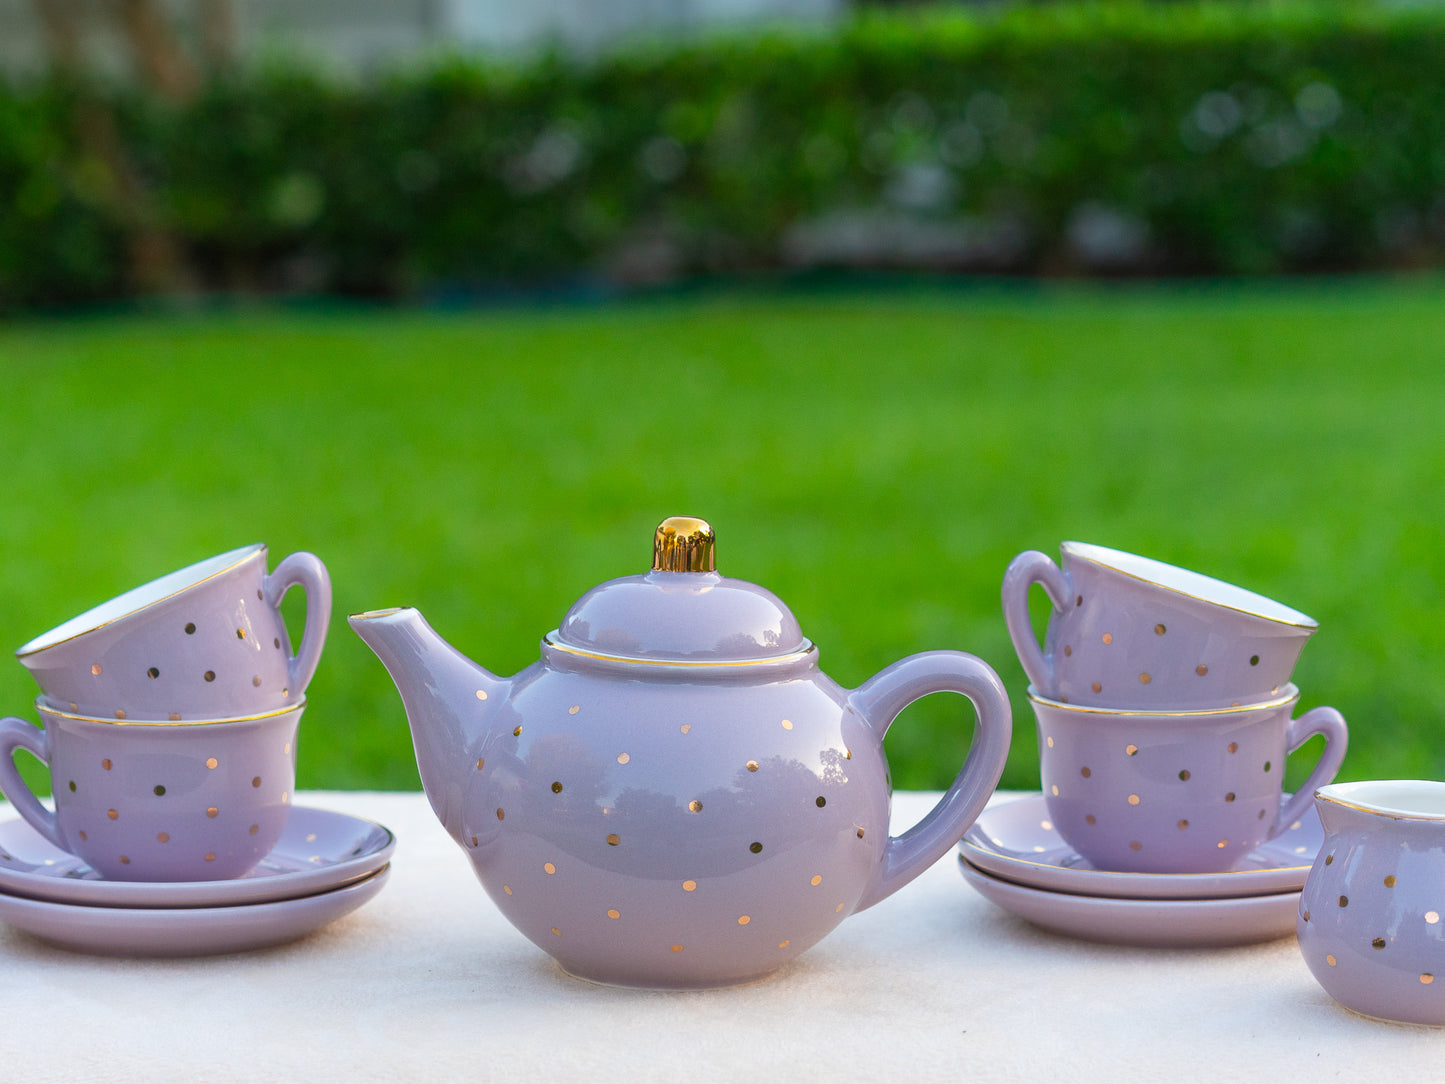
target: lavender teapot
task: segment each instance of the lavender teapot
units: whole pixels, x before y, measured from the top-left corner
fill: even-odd
[[[516,927],[575,976],[610,984],[655,987],[709,987],[745,982],[765,975],[817,942],[847,916],[887,898],[951,849],[984,806],[1002,774],[1011,734],[1010,704],[996,673],[974,655],[936,650],[904,658],[850,691],[819,671],[816,650],[784,603],[765,589],[715,572],[713,530],[702,520],[676,516],[656,529],[652,571],[606,582],[585,594],[541,643],[541,659],[509,679],[495,676],[452,649],[409,607],[352,615],[350,625],[382,660],[402,693],[424,789],[444,827],[464,848],[489,896]],[[890,723],[911,701],[938,690],[961,693],[978,713],[972,748],[952,785],[924,820],[899,837],[889,838],[890,782],[882,742]]]

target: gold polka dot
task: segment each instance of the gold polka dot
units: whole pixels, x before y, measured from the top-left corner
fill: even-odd
[[[1095,815],[1091,814],[1087,814],[1085,818],[1087,824],[1092,825],[1096,824],[1096,819]]]
[[[561,936],[561,930],[555,926],[551,928],[551,931],[554,935]]]
[[[1384,885],[1387,887],[1393,887],[1397,884],[1395,875],[1389,875],[1384,878]]]
[[[504,893],[509,896],[513,895],[513,891],[509,885],[504,884],[503,887]]]
[[[1207,675],[1208,671],[1207,665],[1201,664],[1196,666],[1195,671],[1198,676],[1203,676]]]
[[[788,947],[791,943],[790,939],[780,942],[778,946],[780,949]]]
[[[522,732],[522,726],[518,724],[513,731],[513,735],[519,737]]]
[[[1125,753],[1129,756],[1133,756],[1137,754],[1139,748],[1135,745],[1131,744],[1126,746]]]
[[[1141,684],[1146,685],[1150,684],[1151,680],[1151,676],[1146,672],[1139,674],[1139,680]]]
[[[580,705],[572,705],[568,710],[568,715],[573,715],[577,714],[580,710]]]
[[[1326,856],[1325,865],[1328,866],[1332,864],[1334,855],[1332,853]]]
[[[781,720],[781,725],[785,730],[789,730],[793,729],[793,723],[788,719]]]
[[[485,758],[478,758],[476,765],[476,769],[480,771],[484,768],[485,762]]]
[[[505,820],[505,811],[503,807],[498,807],[496,811],[496,816],[499,821]]]
[[[758,762],[751,760],[747,762],[746,767],[749,772],[757,772],[759,768]]]
[[[616,846],[620,844],[620,836],[614,833],[606,835],[606,843],[611,846]]]
[[[1064,649],[1064,653],[1065,657],[1071,657],[1072,653],[1072,649],[1070,645],[1065,645]]]
[[[1228,843],[1228,839],[1221,839],[1216,845],[1218,849],[1223,849],[1227,847]]]
[[[1102,688],[1101,683],[1096,681],[1091,684],[1091,688],[1094,693],[1100,693]]]
[[[253,778],[251,784],[253,788],[259,788],[261,785],[261,777],[257,776]]]
[[[130,859],[125,855],[120,855],[118,860],[122,864],[128,865],[130,863]]]
[[[1272,765],[1272,761],[1266,761],[1263,768],[1264,772],[1268,773],[1271,769]]]
[[[546,862],[543,867],[545,872],[549,875],[555,874],[556,868],[554,864],[550,862]]]
[[[1432,984],[1434,980],[1433,974],[1429,973],[1421,973],[1419,977],[1420,983],[1426,985]]]
[[[738,925],[744,926],[750,923],[751,919],[749,915],[742,915],[737,920]]]
[[[179,713],[169,713],[169,721],[179,721],[181,717]]]
[[[218,760],[213,757],[207,759],[205,763],[207,768],[214,770],[218,765]]]
[[[1235,801],[1236,797],[1235,792],[1228,792],[1225,797],[1226,803],[1231,803]]]
[[[689,811],[696,813],[701,811],[703,807],[702,803],[698,800],[691,800],[688,805]]]
[[[253,675],[252,682],[254,687],[259,687],[262,683],[262,678],[258,675]]]
[[[1112,643],[1113,639],[1112,634],[1108,633],[1104,633],[1102,637],[1102,642],[1107,645]]]
[[[159,677],[159,669],[153,666],[146,671],[149,678],[154,679]]]
[[[1181,830],[1186,830],[1189,826],[1189,821],[1186,819],[1182,819],[1177,822],[1177,828]]]
[[[749,846],[750,853],[757,854],[763,850],[763,843],[754,840]]]
[[[560,781],[554,781],[551,785],[551,789],[553,793],[560,793],[564,790],[563,785]]]
[[[826,805],[826,798],[823,796],[818,796],[815,800],[815,805],[819,808],[824,808]]]
[[[477,699],[483,701],[488,700],[488,693],[484,690],[478,689],[475,694]]]
[[[1155,625],[1154,630],[1157,635],[1163,636],[1167,632],[1165,624],[1160,623]]]
[[[1140,804],[1140,797],[1136,794],[1130,794],[1127,799],[1129,804],[1132,806],[1136,806]]]
[[[670,946],[670,950],[675,953],[679,953],[684,950],[682,944],[674,944]]]
[[[1076,597],[1076,607],[1082,605],[1083,599],[1081,594]]]
[[[1377,950],[1383,950],[1386,946],[1386,939],[1382,937],[1373,938],[1372,947]]]
[[[683,734],[688,734],[691,728],[691,724],[682,724],[679,731]],[[680,951],[680,946],[678,946],[678,950]]]
[[[476,834],[472,834],[470,838],[471,840],[471,845],[476,848],[479,844],[479,840]]]
[[[1338,897],[1338,906],[1343,908],[1348,906],[1348,898],[1345,894]]]
[[[1178,772],[1178,778],[1182,781],[1187,781],[1191,778],[1191,774],[1189,770],[1185,769]]]
[[[862,827],[858,827],[856,833],[858,839],[863,839],[865,835],[865,829]]]
[[[610,919],[620,919],[620,911],[614,908],[607,911],[607,914]]]
[[[844,908],[844,903],[839,902],[835,908],[835,913],[840,913]]]
[[[821,883],[822,879],[821,875],[814,875],[809,882],[813,886],[817,886]]]
[[[185,625],[184,630],[188,635],[193,634],[196,630],[195,623],[189,622]]]
[[[1328,954],[1326,957],[1327,964],[1331,967],[1335,967],[1337,964],[1337,958],[1332,954]]]
[[[1051,794],[1056,797],[1059,796],[1059,789],[1057,785],[1051,785]]]
[[[107,812],[107,817],[113,821],[118,820],[118,811],[114,809],[109,809]]]
[[[624,765],[630,763],[630,754],[624,752],[619,754],[616,758],[617,763]]]
[[[85,831],[79,831],[78,834],[80,841],[87,841],[87,835]]]
[[[1310,912],[1307,910],[1302,913],[1302,917],[1305,922],[1310,922]]]
[[[1091,775],[1091,769],[1086,766],[1081,768],[1081,776],[1088,779]]]
[[[1425,913],[1423,917],[1428,924],[1437,924],[1440,920],[1440,916],[1439,912],[1433,910]]]
[[[208,852],[204,857],[204,861],[211,862],[215,860],[216,856],[214,852]]]
[[[91,665],[91,673],[96,676],[99,676],[102,672],[102,668],[100,664],[96,663]]]
[[[115,718],[119,719],[123,719],[127,718],[126,713],[123,709],[117,709],[114,714]]]
[[[213,806],[208,808],[206,812],[207,817],[213,819],[217,816],[219,811],[218,808]]]
[[[1142,843],[1139,841],[1131,841],[1129,844],[1130,849],[1136,851],[1140,851],[1142,848]]]
[[[682,883],[682,887],[685,892],[692,892],[696,890],[697,886],[696,882],[693,880],[687,880]]]
[[[215,672],[208,670],[203,676],[205,681],[209,683],[215,681]]]
[[[1250,666],[1257,666],[1260,660],[1260,656],[1256,655],[1252,655],[1250,659]]]
[[[259,831],[259,824],[252,824],[247,832],[251,835],[257,835]]]
[[[161,832],[157,834],[157,841],[161,843],[165,843],[169,841],[169,835],[165,832]]]
[[[1051,736],[1046,739],[1047,745],[1050,749],[1054,747],[1054,740]]]
[[[1238,748],[1238,742],[1231,742],[1227,747],[1227,751],[1232,754],[1237,752]]]

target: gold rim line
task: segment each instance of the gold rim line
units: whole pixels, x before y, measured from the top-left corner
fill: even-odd
[[[303,709],[307,705],[304,698],[279,709],[246,716],[188,720],[111,719],[79,715],[54,708],[37,700],[35,707],[38,713],[42,715],[101,725],[119,726],[181,727],[192,726],[213,726],[270,719]]]
[[[236,568],[259,553],[267,553],[266,543],[258,543],[239,548],[247,551],[244,556],[217,570],[210,575],[194,581],[177,590],[153,600],[108,620],[98,623],[72,635],[35,648],[29,647],[38,639],[43,639],[46,634],[31,640],[15,652],[16,658],[21,659],[73,641],[81,637],[100,630],[151,607],[176,597]],[[107,605],[111,599],[96,605],[91,610]],[[155,579],[163,579],[174,573],[167,573]],[[130,590],[138,590],[147,584],[143,584]],[[125,591],[116,599],[131,592]],[[62,622],[60,627],[69,622]]]
[[[1397,820],[1405,819],[1438,822],[1445,822],[1445,813],[1436,814],[1368,806],[1345,799],[1322,794],[1320,789],[1315,790],[1314,799],[1376,816]]]
[[[348,615],[348,620],[369,620],[393,615],[414,608],[407,606],[394,606],[360,612]]]
[[[1293,691],[1271,700],[1238,705],[1232,707],[1191,710],[1155,711],[1143,709],[1125,709],[1078,705],[1055,700],[1041,696],[1030,687],[1026,694],[1032,703],[1067,712],[1123,717],[1135,717],[1144,716],[1166,718],[1181,718],[1238,714],[1275,708],[1288,704],[1299,699],[1300,691],[1291,683],[1285,689]]]
[[[553,639],[558,630],[554,630],[542,639],[545,646],[569,655],[600,661],[621,663],[633,665],[692,669],[763,666],[796,662],[816,653],[816,646],[809,641],[806,647],[786,655],[756,659],[700,661],[684,660],[663,660],[598,653],[572,647],[561,643]]]
[[[1318,631],[1318,621],[1293,608],[1254,591],[1231,584],[1226,581],[1148,557],[1130,554],[1142,560],[1168,567],[1219,583],[1270,602],[1303,618],[1304,622],[1285,620],[1242,607],[1203,597],[1152,579],[1129,572],[1113,564],[1091,558],[1074,550],[1072,555],[1078,559],[1118,574],[1132,580],[1167,591],[1178,596],[1289,627]],[[1063,542],[1060,547],[1062,552],[1068,552],[1068,546],[1085,546],[1101,550],[1111,548],[1075,541]]]
[[[1210,873],[1201,872],[1187,873],[1155,872],[1146,873],[1098,870],[1085,870],[1013,857],[1000,851],[983,847],[962,839],[959,846],[974,852],[999,858],[1011,864],[1028,866],[1041,869],[1062,870],[1072,873],[1102,874],[1111,877],[1157,877],[1180,878],[1228,876],[1289,872],[1312,869],[1312,863],[1289,867],[1272,867],[1264,869],[1227,870]],[[1057,888],[1051,891],[1064,891]]]

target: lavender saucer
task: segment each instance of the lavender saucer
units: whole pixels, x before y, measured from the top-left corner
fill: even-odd
[[[295,805],[278,842],[260,864],[242,877],[214,881],[172,882],[108,881],[81,859],[48,843],[27,821],[15,819],[0,823],[0,892],[11,896],[94,907],[176,908],[233,906],[296,898],[327,891],[370,876],[388,863],[397,841],[388,829],[371,821],[328,810]]]
[[[1254,849],[1235,869],[1211,873],[1144,873],[1098,870],[1066,843],[1053,826],[1043,794],[1034,794],[988,807],[965,834],[958,847],[961,857],[973,866],[1014,883],[1051,891],[1118,899],[1229,899],[1300,891],[1323,840],[1323,829],[1313,807],[1278,836]]]
[[[1116,899],[1042,890],[1012,883],[973,867],[960,855],[959,862],[964,878],[990,902],[1046,930],[1086,940],[1141,947],[1201,947],[1243,945],[1281,938],[1293,934],[1300,892],[1222,899]]]
[[[245,951],[282,944],[298,939],[355,910],[378,893],[390,876],[389,864],[363,880],[325,892],[289,899],[224,907],[169,908],[95,907],[35,900],[0,894],[0,920],[54,946],[72,951],[107,956],[146,957],[192,957]]]

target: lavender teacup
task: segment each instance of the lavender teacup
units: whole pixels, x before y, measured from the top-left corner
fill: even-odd
[[[1253,592],[1155,560],[1107,548],[1072,541],[1061,544],[1062,568],[1038,550],[1021,553],[1009,564],[1002,583],[1002,607],[1011,640],[1031,684],[1044,696],[1066,703],[1127,708],[1172,710],[1218,708],[1275,698],[1289,682],[1303,645],[1318,627],[1314,619]],[[1042,650],[1029,620],[1028,593],[1034,583],[1043,586],[1053,605]]]
[[[0,720],[0,789],[26,821],[51,843],[83,859],[108,879],[132,881],[199,881],[237,878],[252,869],[274,846],[287,822],[294,785],[296,737],[304,702],[250,718],[176,722],[139,722],[85,717],[58,711],[37,700],[44,730],[16,716]],[[25,749],[50,767],[55,812],[47,810],[20,778],[13,759],[16,749]]]
[[[1332,781],[1345,755],[1348,737],[1345,719],[1332,707],[1317,707],[1291,719],[1299,694],[1292,684],[1273,700],[1237,708],[1187,712],[1149,712],[1070,705],[1029,693],[1037,720],[1042,787],[1055,829],[1078,853],[1100,869],[1128,872],[1183,873],[1217,872],[1232,868],[1255,848],[1289,826],[1307,807],[1316,788]],[[1306,783],[1286,802],[1282,791],[1286,757],[1314,735],[1324,736],[1325,746]]]
[[[299,701],[317,666],[325,640],[331,605],[331,585],[324,565],[311,553],[290,554],[268,576],[266,546],[256,544],[213,557],[131,590],[64,623],[16,651],[53,706],[86,716],[173,721],[248,716]],[[293,656],[279,605],[292,585],[306,592],[307,612],[300,650]]]

